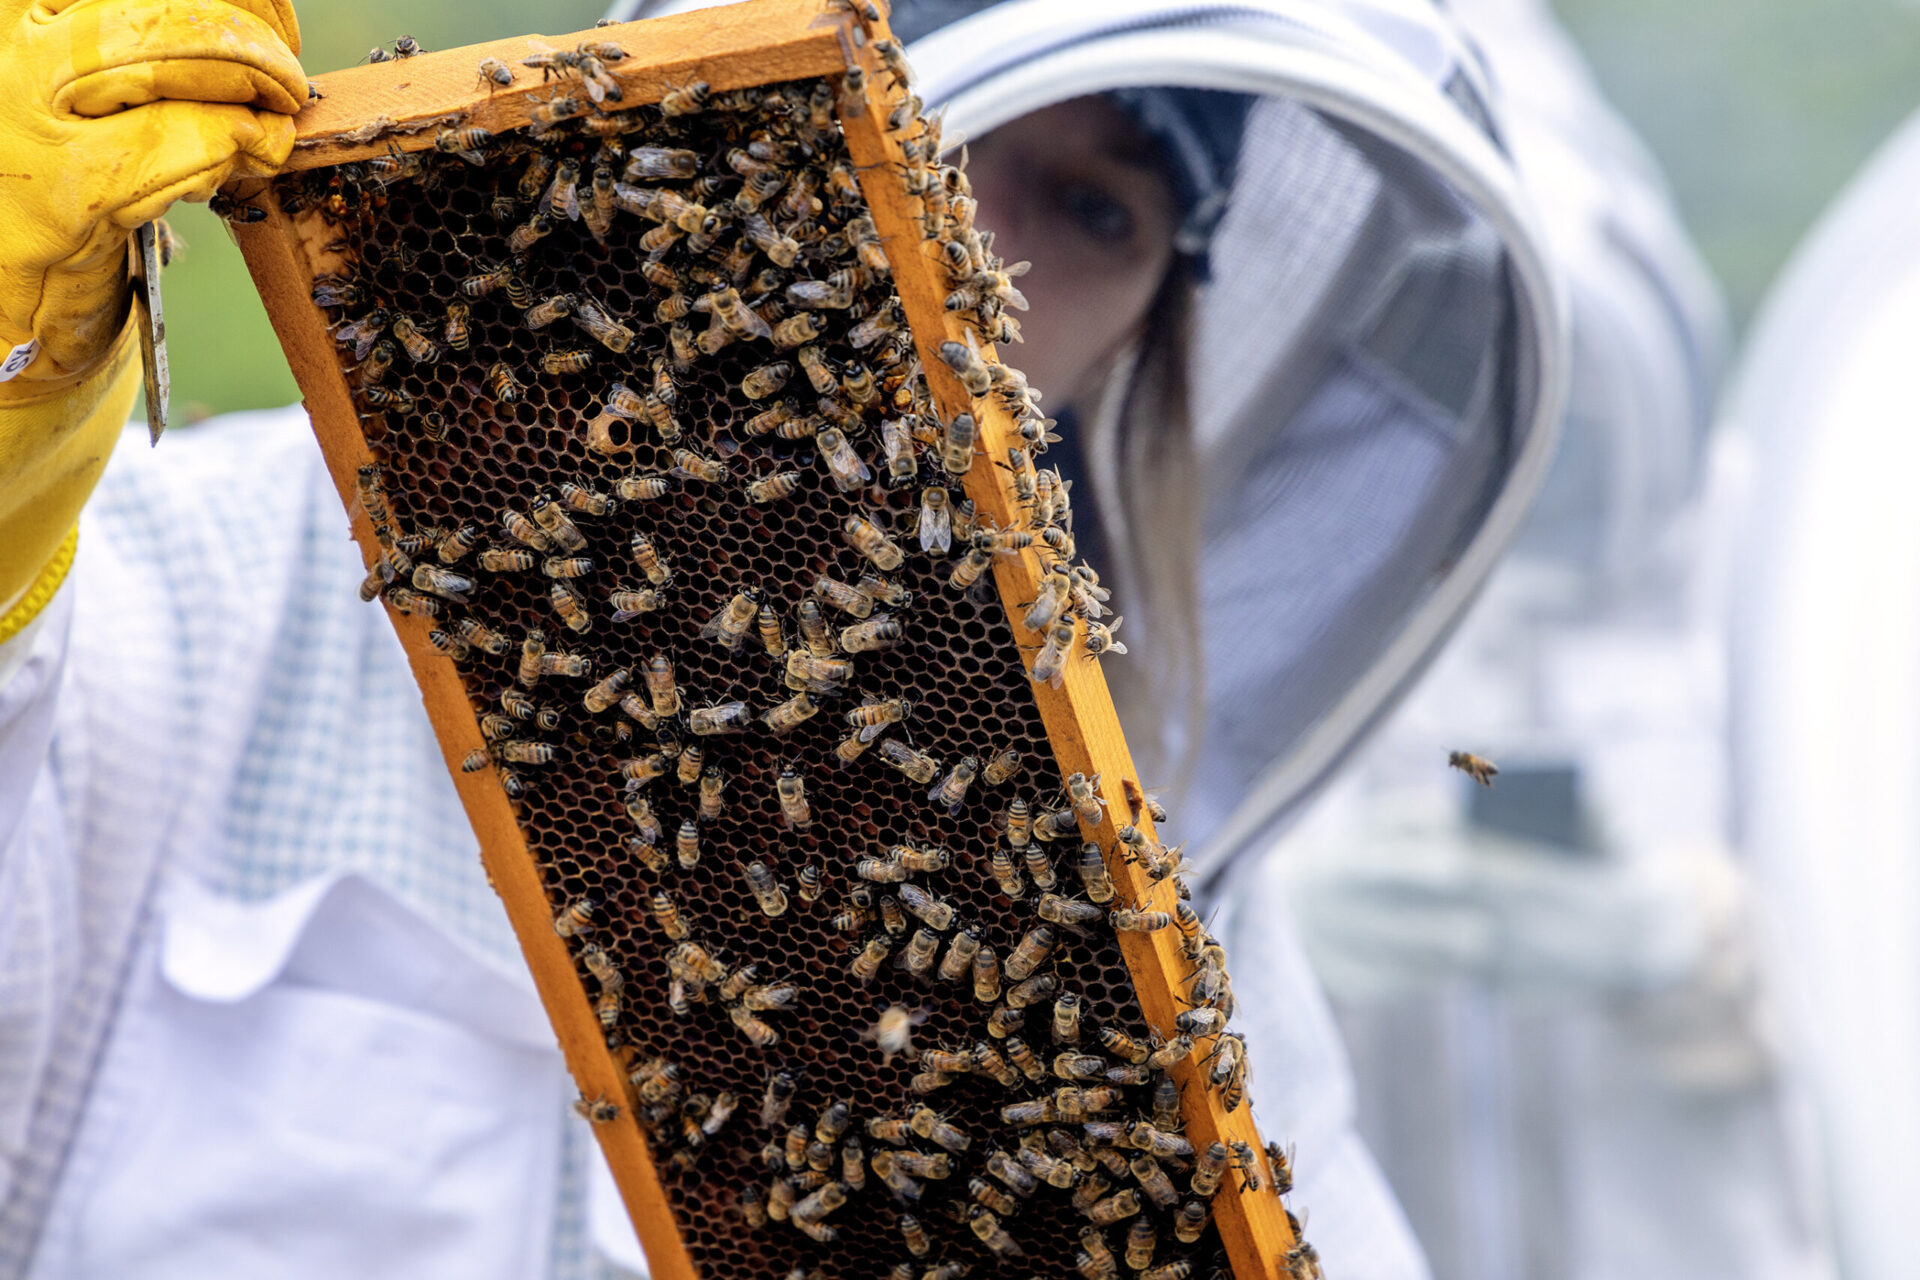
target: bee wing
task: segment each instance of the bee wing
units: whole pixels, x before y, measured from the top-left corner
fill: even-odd
[[[923,502],[918,519],[918,535],[922,551],[930,553],[946,553],[951,550],[952,532],[950,508],[931,509]]]

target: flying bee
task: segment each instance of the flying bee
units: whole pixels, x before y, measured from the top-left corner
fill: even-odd
[[[712,97],[712,89],[705,81],[695,80],[686,85],[668,90],[658,105],[661,115],[669,118],[696,113],[704,110]]]
[[[776,789],[783,818],[790,829],[805,833],[812,826],[810,806],[806,798],[804,780],[794,765],[787,764],[777,778]]]
[[[777,918],[785,914],[789,906],[788,897],[769,867],[762,861],[754,860],[745,864],[743,870],[749,886],[762,912],[770,918]]]
[[[840,493],[849,493],[856,491],[872,481],[872,472],[851,445],[842,431],[835,426],[820,431],[815,438],[816,447],[822,462]]]
[[[777,735],[783,735],[793,730],[817,713],[819,709],[806,692],[801,692],[769,709],[761,718],[770,730]]]
[[[672,574],[665,560],[660,556],[654,543],[643,531],[635,531],[631,541],[631,548],[635,559],[651,583],[658,588],[664,586],[671,580]]]
[[[756,589],[743,587],[703,625],[700,634],[703,639],[714,640],[727,651],[737,653],[754,623],[758,611],[760,594]]]
[[[1494,763],[1479,756],[1463,751],[1450,751],[1448,755],[1448,765],[1464,773],[1482,786],[1489,787],[1493,786],[1493,779],[1500,771]]]
[[[911,1037],[913,1027],[922,1024],[930,1015],[930,1011],[891,1003],[880,1015],[875,1025],[862,1032],[861,1038],[873,1041],[882,1054],[882,1066],[890,1065],[894,1056],[912,1053]]]

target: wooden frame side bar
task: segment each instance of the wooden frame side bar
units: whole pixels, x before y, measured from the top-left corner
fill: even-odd
[[[975,401],[937,354],[941,341],[966,341],[967,322],[945,308],[946,271],[925,240],[917,204],[904,189],[905,158],[898,140],[886,128],[886,114],[904,91],[883,68],[871,44],[888,33],[878,28],[848,51],[865,69],[871,87],[863,111],[842,112],[842,126],[936,404],[945,417],[969,411],[978,423],[980,450],[963,484],[979,515],[1006,529],[1021,522],[1010,480],[996,464],[1022,443],[1012,416],[992,398]],[[1139,782],[1100,664],[1083,660],[1076,643],[1059,690],[1038,683],[1032,688],[1061,771],[1097,778],[1106,809],[1098,827],[1082,826],[1083,838],[1100,843],[1118,894],[1129,907],[1172,912],[1177,899],[1172,881],[1151,884],[1143,869],[1117,854],[1116,815],[1131,815],[1122,782]],[[1230,1181],[1214,1199],[1214,1216],[1238,1280],[1287,1280],[1286,1256],[1296,1243],[1277,1195],[1234,1193]],[[1186,996],[1188,963],[1180,951],[1177,930],[1165,929],[1149,933],[1121,932],[1117,936],[1146,1019],[1162,1036],[1173,1036],[1175,1015],[1193,1003]],[[1213,1141],[1249,1143],[1269,1187],[1272,1175],[1248,1104],[1229,1114],[1210,1085],[1198,1049],[1171,1072],[1180,1085],[1188,1138],[1199,1148]],[[994,556],[994,576],[1008,621],[1029,670],[1043,637],[1023,626],[1023,602],[1036,598],[1043,569],[1038,553],[1030,549],[1015,556]],[[1143,813],[1138,824],[1152,838],[1151,821]],[[982,357],[996,359],[992,346],[982,345]]]
[[[637,1119],[626,1068],[609,1048],[565,942],[554,933],[539,869],[494,770],[463,774],[460,761],[485,742],[454,662],[430,645],[428,621],[384,606],[403,645],[446,762],[476,836],[489,882],[501,897],[568,1066],[582,1095],[622,1102],[617,1119],[594,1127],[657,1280],[698,1280],[698,1273],[681,1237]],[[312,277],[328,264],[317,262],[312,242],[268,190],[255,199],[269,214],[264,221],[234,227],[242,253],[297,380],[332,477],[351,518],[352,532],[369,566],[383,554],[368,517],[357,501],[357,469],[372,461],[349,387],[337,362],[332,338],[310,296]]]
[[[668,90],[702,79],[716,92],[844,72],[843,48],[852,13],[822,0],[754,0],[744,3],[552,37],[524,36],[340,70],[313,80],[323,95],[296,116],[296,142],[285,171],[328,167],[400,151],[431,149],[441,130],[476,126],[499,132],[524,127],[540,104],[556,96],[583,94],[576,79],[551,80],[521,60],[546,50],[572,51],[585,41],[618,44],[628,56],[606,67],[623,91],[620,107],[658,102]],[[502,87],[482,79],[478,69],[482,58],[497,58],[514,73],[514,84]]]

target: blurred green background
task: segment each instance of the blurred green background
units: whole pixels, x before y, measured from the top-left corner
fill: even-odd
[[[1744,327],[1775,273],[1814,218],[1896,125],[1920,104],[1920,0],[1558,0],[1556,7],[1589,58],[1602,85],[1664,163],[1687,221],[1728,295],[1734,321]],[[183,206],[172,221],[188,247],[165,277],[176,415],[180,421],[223,410],[290,403],[298,395],[236,250],[219,222],[199,206]],[[602,0],[555,0],[536,6],[521,0],[335,0],[301,7],[305,64],[314,76],[361,60],[372,45],[406,32],[432,50],[535,30],[556,33],[587,27],[603,12]]]

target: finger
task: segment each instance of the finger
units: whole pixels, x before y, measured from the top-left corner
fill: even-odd
[[[297,18],[290,0],[225,0],[230,6],[244,11],[270,26],[283,43],[296,55],[300,50],[300,36]],[[58,17],[89,8],[126,9],[126,0],[39,0],[37,8],[48,16]]]
[[[49,86],[53,110],[85,117],[101,117],[159,100],[245,104],[290,115],[306,103],[306,76],[279,28],[246,9],[222,0],[156,0],[138,7],[78,6],[40,30],[40,38],[54,43],[47,65],[68,68],[65,81]]]
[[[100,158],[88,189],[114,193],[113,203],[103,216],[125,230],[160,216],[177,200],[204,201],[232,178],[275,173],[293,149],[294,123],[286,116],[235,105],[161,101],[86,124],[82,144]]]

